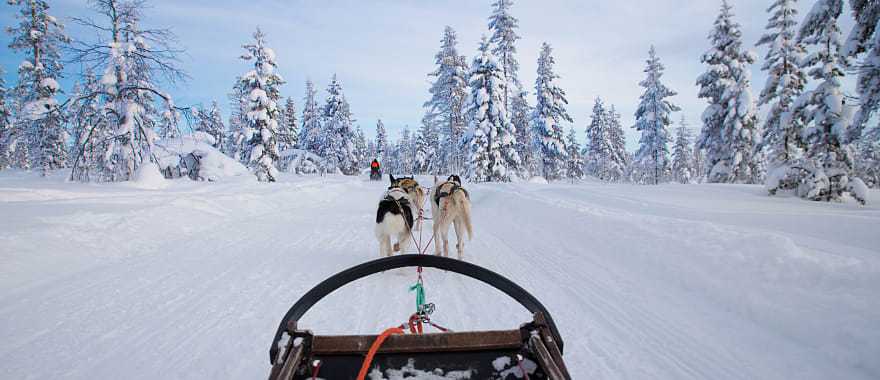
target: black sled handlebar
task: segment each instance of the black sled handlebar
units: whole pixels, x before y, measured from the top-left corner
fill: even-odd
[[[291,321],[299,321],[306,312],[319,301],[342,286],[367,276],[389,270],[404,267],[430,267],[449,271],[467,276],[487,284],[499,290],[514,299],[533,314],[539,312],[543,314],[549,328],[561,351],[563,347],[563,340],[551,315],[543,305],[533,296],[517,284],[498,274],[482,267],[464,261],[431,255],[407,254],[373,260],[350,268],[335,275],[323,281],[303,295],[286,313],[277,330],[270,347],[270,363],[273,364],[278,351],[278,343]]]

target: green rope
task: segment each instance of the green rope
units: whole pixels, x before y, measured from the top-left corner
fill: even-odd
[[[409,289],[416,292],[416,300],[417,312],[422,312],[425,302],[425,293],[423,285],[421,281],[418,281],[416,284],[412,285]]]

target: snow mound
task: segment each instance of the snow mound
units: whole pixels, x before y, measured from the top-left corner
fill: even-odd
[[[164,177],[155,163],[149,162],[141,166],[137,171],[130,185],[135,188],[157,190],[166,188],[169,185],[165,177]]]
[[[548,184],[548,182],[544,177],[540,176],[536,176],[534,177],[533,177],[528,181],[529,183],[538,184]]]
[[[249,175],[248,170],[241,164],[213,147],[215,140],[213,136],[203,132],[194,132],[194,134],[157,141],[154,153],[159,161],[159,167],[166,178],[178,178],[186,176],[194,180],[205,181],[220,181],[226,178]]]

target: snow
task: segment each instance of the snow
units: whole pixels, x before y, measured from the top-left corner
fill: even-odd
[[[168,183],[156,164],[151,162],[146,162],[139,168],[129,186],[140,189],[157,190],[168,187]]]
[[[880,377],[880,296],[880,234],[880,192],[868,191],[868,205],[804,201],[792,196],[769,197],[760,185],[683,185],[631,186],[588,181],[579,184],[551,183],[465,184],[471,194],[475,234],[465,259],[504,275],[534,294],[552,312],[565,340],[565,359],[575,379],[867,379]],[[282,316],[301,295],[328,276],[379,256],[372,230],[377,199],[388,185],[361,177],[280,175],[277,184],[259,184],[250,175],[212,184],[170,180],[162,192],[123,185],[66,183],[64,171],[50,178],[9,170],[0,172],[0,290],[0,368],[3,378],[103,379],[124,376],[129,379],[260,378],[269,373],[268,346]],[[376,333],[403,320],[412,313],[413,299],[407,289],[415,280],[415,269],[369,276],[330,295],[308,313],[300,325],[321,334]],[[425,269],[426,299],[438,305],[432,319],[456,331],[515,328],[530,318],[527,311],[501,293],[460,275]]]

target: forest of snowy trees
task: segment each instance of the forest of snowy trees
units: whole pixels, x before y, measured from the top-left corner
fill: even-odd
[[[259,181],[274,182],[280,172],[358,174],[376,158],[386,172],[406,174],[460,174],[475,182],[504,182],[542,177],[547,181],[591,179],[642,184],[701,182],[763,184],[772,195],[783,189],[812,200],[836,200],[848,194],[863,202],[866,187],[880,187],[880,129],[876,110],[880,104],[880,2],[867,0],[815,0],[811,10],[801,17],[796,10],[796,0],[768,0],[766,32],[755,44],[744,40],[733,7],[724,0],[708,34],[709,43],[700,59],[706,70],[694,76],[699,98],[707,102],[695,132],[682,117],[675,129],[677,91],[664,84],[662,53],[647,45],[644,73],[628,73],[642,89],[631,126],[640,135],[637,151],[627,152],[624,126],[616,107],[596,97],[589,120],[577,127],[569,114],[564,79],[555,70],[554,50],[548,41],[541,45],[533,88],[522,84],[517,46],[521,39],[512,0],[494,0],[482,41],[470,41],[479,48],[471,59],[460,53],[458,34],[450,26],[441,31],[422,119],[417,127],[390,132],[380,119],[360,120],[375,125],[375,136],[365,136],[345,95],[344,82],[331,72],[324,92],[308,80],[304,95],[282,94],[283,73],[279,72],[271,37],[256,28],[252,36],[242,36],[241,75],[233,79],[224,121],[222,103],[181,108],[163,87],[188,79],[179,66],[182,53],[171,30],[142,28],[146,0],[91,0],[91,17],[73,18],[68,21],[93,31],[88,41],[69,38],[60,17],[51,14],[51,0],[8,0],[8,7],[17,13],[17,24],[8,26],[10,52],[21,58],[16,82],[7,86],[0,71],[0,169],[38,170],[45,175],[61,169],[69,169],[71,181],[112,182],[133,180],[144,167],[174,178],[167,161],[158,157],[154,147],[189,136],[199,141],[201,151],[181,151],[179,166],[193,170],[187,159],[212,149],[245,166]],[[750,65],[757,63],[768,76],[766,83],[754,96]],[[850,31],[841,30],[840,16],[849,11],[856,22]],[[847,75],[855,78],[856,94],[845,94],[841,84]],[[62,89],[58,80],[66,76],[77,79],[70,89]],[[748,48],[749,44],[766,50],[762,60]],[[76,61],[80,72],[66,70],[65,63]]]

